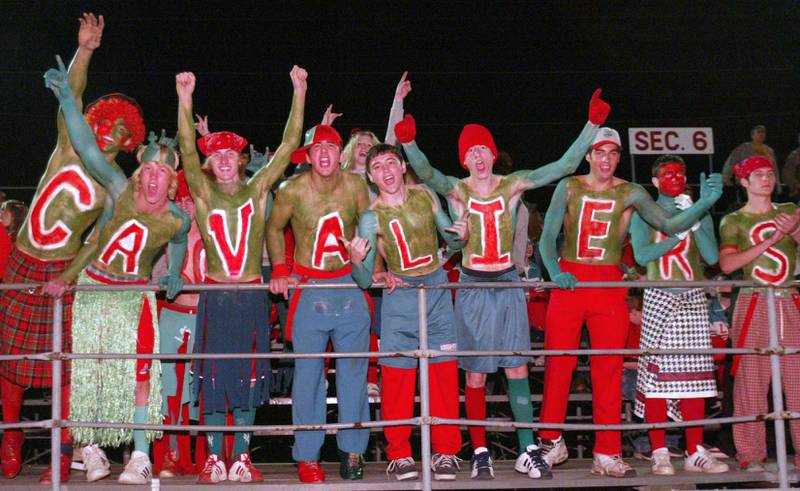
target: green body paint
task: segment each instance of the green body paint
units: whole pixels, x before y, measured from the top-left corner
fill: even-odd
[[[512,176],[502,176],[492,193],[484,195],[478,194],[464,181],[459,181],[457,187],[460,195],[464,196],[465,211],[469,213],[469,239],[462,253],[462,264],[467,268],[479,270],[496,271],[508,268],[512,265],[511,256],[515,215],[515,211],[520,195],[518,177]]]

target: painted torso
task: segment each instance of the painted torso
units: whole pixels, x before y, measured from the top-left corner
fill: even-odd
[[[778,215],[782,213],[793,214],[797,209],[796,205],[789,203],[773,204],[773,208],[769,213],[759,214],[750,213],[740,210],[725,216],[720,224],[720,251],[733,246],[737,251],[743,251],[763,241],[777,230],[774,219]],[[798,243],[789,236],[785,236],[755,260],[743,267],[743,279],[752,280],[766,285],[773,284],[780,284],[790,279],[794,273],[798,251]]]
[[[66,157],[54,155],[45,173],[39,183],[27,216],[18,234],[17,247],[23,252],[42,261],[65,260],[72,259],[81,247],[84,233],[96,220],[103,209],[106,191],[86,170],[77,156],[71,153]],[[109,164],[121,172],[116,163]]]
[[[433,196],[423,188],[409,187],[406,202],[397,206],[391,206],[376,202],[371,207],[377,218],[378,228],[379,247],[383,256],[386,260],[388,270],[394,273],[409,276],[420,276],[428,274],[439,268],[438,247],[438,237],[434,210]]]
[[[616,265],[620,263],[623,239],[627,233],[632,211],[626,208],[625,203],[633,188],[630,183],[624,182],[604,191],[592,191],[586,188],[578,177],[568,177],[567,181],[568,199],[566,213],[564,219],[564,243],[561,255],[567,261],[589,264]]]
[[[293,213],[291,219],[291,225],[295,240],[294,262],[304,267],[322,271],[336,271],[350,263],[349,253],[338,237],[352,238],[359,218],[359,195],[366,194],[366,184],[360,175],[342,171],[339,184],[332,191],[321,191],[314,189],[311,172],[306,172],[296,178],[288,180],[279,192],[292,196]]]
[[[207,264],[207,276],[217,282],[233,283],[248,282],[261,278],[262,248],[264,239],[268,190],[263,189],[254,182],[241,186],[236,193],[230,194],[219,189],[216,184],[206,177],[201,177],[204,187],[198,195],[193,192],[197,221],[204,244]]]
[[[129,180],[128,184],[114,204],[114,213],[100,233],[99,242],[100,246],[98,255],[93,262],[93,266],[100,270],[115,276],[128,278],[149,279],[156,256],[167,243],[183,226],[183,220],[178,213],[182,213],[176,208],[155,214],[139,211],[134,202],[133,183]]]
[[[469,231],[470,231],[468,242],[462,251],[462,264],[467,268],[484,271],[499,271],[512,267],[511,253],[513,245],[514,212],[519,196],[516,184],[516,178],[504,175],[491,193],[483,195],[479,194],[469,186],[465,180],[459,181],[457,190],[459,195],[463,197],[463,208],[468,214]]]
[[[647,279],[652,281],[667,280],[677,280],[693,281],[703,279],[703,265],[701,255],[696,243],[694,232],[689,232],[686,237],[668,252],[657,259],[647,264]],[[665,234],[648,226],[650,230],[650,243],[662,242],[668,238]],[[673,215],[678,211],[674,209],[669,209],[662,206],[667,212]]]

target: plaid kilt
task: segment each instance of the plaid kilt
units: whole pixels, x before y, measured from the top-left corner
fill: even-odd
[[[641,349],[711,349],[711,340],[707,301],[703,289],[693,289],[678,293],[651,288],[645,289],[640,344]],[[703,398],[717,396],[713,354],[681,354],[671,355],[657,354],[639,356],[638,363],[637,389],[635,409],[637,416],[644,417],[644,399],[648,397],[668,399],[668,414],[673,420],[682,421],[678,400],[685,398]]]
[[[0,294],[0,353],[6,355],[52,352],[52,328],[54,299],[46,295],[20,290],[4,290]],[[4,278],[4,283],[44,283],[60,275],[70,261],[40,261],[19,251],[13,247]],[[52,386],[52,367],[50,361],[26,360],[0,362],[0,375],[13,383],[26,387],[44,388]],[[71,327],[73,292],[67,292],[63,298],[63,352],[71,352]],[[65,385],[70,383],[70,362],[65,360],[62,364],[63,370],[62,381]]]

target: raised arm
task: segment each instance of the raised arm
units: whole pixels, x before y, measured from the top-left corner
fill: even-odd
[[[634,212],[631,222],[630,232],[631,236],[631,242],[636,262],[642,266],[647,266],[648,263],[656,260],[671,250],[680,243],[680,239],[673,236],[668,236],[665,240],[658,242],[651,242],[652,229],[638,214]]]
[[[45,75],[45,85],[53,91],[60,103],[62,113],[65,119],[71,143],[89,172],[115,199],[120,194],[126,183],[126,177],[120,170],[109,165],[103,152],[99,149],[94,134],[78,108],[72,93],[66,69],[61,58],[57,56],[58,69],[49,69]]]
[[[626,203],[626,207],[633,206],[645,221],[652,226],[668,235],[672,235],[688,229],[704,215],[719,198],[722,192],[722,178],[720,174],[711,174],[707,179],[705,173],[701,173],[700,178],[701,183],[700,198],[689,208],[674,215],[669,214],[655,202],[649,194],[639,184],[632,184],[633,190],[630,194]]]
[[[78,36],[78,47],[69,66],[69,81],[72,88],[72,92],[78,111],[82,112],[83,108],[82,96],[87,85],[88,69],[94,50],[100,46],[104,25],[104,19],[102,15],[96,17],[91,13],[83,13],[79,20],[80,26]],[[70,145],[69,137],[63,115],[60,110],[57,117],[58,139],[58,144],[60,148]]]
[[[404,99],[411,90],[411,82],[407,78],[408,71],[405,71],[397,85],[395,94],[391,108],[384,142],[388,144],[395,145],[397,141],[395,133],[395,126],[404,118]]]
[[[561,288],[569,288],[573,290],[578,280],[569,272],[562,272],[558,263],[558,254],[556,240],[562,228],[567,208],[568,191],[565,178],[556,187],[546,214],[542,233],[540,237],[539,246],[543,261],[552,281],[556,282]]]
[[[290,161],[290,154],[300,146],[304,113],[305,98],[307,89],[307,71],[295,65],[290,72],[293,88],[293,94],[292,105],[281,143],[270,161],[253,175],[250,182],[255,182],[263,188],[269,189],[283,174]]]
[[[169,266],[167,275],[160,279],[160,287],[166,289],[167,297],[170,299],[174,298],[180,291],[185,283],[182,277],[182,271],[186,255],[188,239],[188,234],[191,224],[190,217],[171,202],[169,211],[182,220],[182,226],[169,241],[168,246],[168,262]]]
[[[395,134],[398,140],[402,145],[408,158],[409,163],[421,181],[429,186],[438,193],[444,196],[448,196],[456,186],[458,181],[456,178],[444,174],[431,166],[425,154],[420,150],[415,141],[416,133],[416,124],[412,115],[408,114],[395,126]]]
[[[196,194],[205,186],[207,179],[201,170],[201,163],[199,154],[196,147],[196,132],[193,117],[193,93],[195,89],[196,79],[194,74],[190,72],[183,72],[176,75],[176,89],[179,104],[178,115],[178,138],[184,175],[191,192]]]
[[[369,288],[372,284],[372,277],[374,269],[376,256],[378,252],[377,241],[377,231],[378,225],[376,215],[370,210],[366,210],[360,216],[357,233],[353,240],[349,242],[342,238],[348,248],[351,259],[353,277],[360,288],[364,289]]]

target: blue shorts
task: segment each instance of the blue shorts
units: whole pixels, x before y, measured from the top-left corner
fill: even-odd
[[[530,335],[523,287],[507,289],[485,289],[477,288],[459,289],[456,294],[455,311],[458,347],[463,351],[529,351],[531,347]],[[488,356],[484,357],[460,357],[459,367],[469,372],[494,373],[499,368],[515,368],[526,364],[531,358],[527,356]],[[521,282],[519,275],[513,267],[508,270],[494,273],[472,271],[462,267],[460,282]]]
[[[414,289],[399,289],[391,293],[385,292],[382,302],[380,352],[412,351],[419,348],[419,324],[418,291]],[[431,289],[426,291],[428,331],[428,345],[430,349],[445,351],[455,351],[457,347],[452,298],[449,289]],[[433,285],[448,282],[442,267],[427,275],[415,277],[396,275],[409,285]],[[397,368],[412,369],[417,366],[416,358],[396,357],[394,358],[380,358],[379,364]],[[455,357],[438,357],[430,359],[432,363],[455,360]]]

